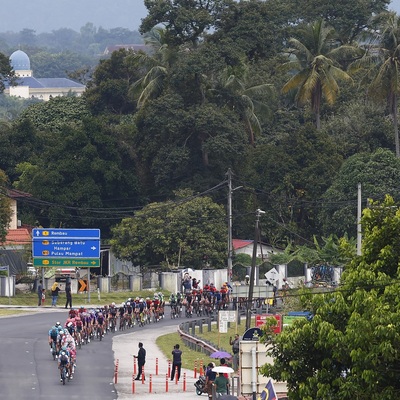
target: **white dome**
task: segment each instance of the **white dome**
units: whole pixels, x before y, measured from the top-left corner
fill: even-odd
[[[10,62],[12,67],[14,71],[23,70],[30,70],[30,60],[27,54],[20,50],[16,50],[10,57]]]

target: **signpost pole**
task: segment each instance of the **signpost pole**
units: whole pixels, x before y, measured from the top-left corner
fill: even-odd
[[[10,276],[10,272],[9,265],[7,265],[7,275],[8,287],[8,291],[9,305],[11,305],[11,299],[10,295],[11,289]]]
[[[87,287],[88,293],[88,302],[90,305],[90,268],[89,266],[88,271]]]

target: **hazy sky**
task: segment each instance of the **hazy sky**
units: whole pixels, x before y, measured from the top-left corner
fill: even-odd
[[[8,6],[2,7],[1,14],[0,32],[10,31],[18,32],[25,28],[34,29],[36,33],[49,32],[61,28],[70,28],[77,31],[88,22],[92,22],[97,28],[101,26],[106,29],[121,27],[127,28],[131,30],[138,30],[142,18],[146,16],[147,12],[142,0],[14,0],[11,2],[7,2]],[[400,0],[392,0],[390,8],[400,14]],[[7,0],[0,0],[0,3],[5,3]]]
[[[25,28],[34,29],[36,33],[49,32],[61,28],[70,28],[77,31],[88,22],[92,22],[97,27],[101,26],[106,29],[121,27],[127,28],[131,30],[138,30],[141,21],[147,14],[147,10],[142,0],[14,0],[6,7],[2,7],[1,13],[0,32],[10,31],[18,32]],[[0,0],[0,4],[5,2],[7,0]]]

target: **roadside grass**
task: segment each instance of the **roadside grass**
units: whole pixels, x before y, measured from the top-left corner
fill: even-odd
[[[156,343],[167,359],[172,359],[171,353],[175,345],[179,344],[182,351],[182,367],[193,370],[194,369],[195,361],[197,362],[197,371],[199,371],[200,360],[202,361],[202,365],[206,366],[209,362],[214,362],[219,366],[219,360],[212,359],[204,353],[193,350],[186,346],[180,337],[179,333],[172,333],[157,337]],[[203,331],[201,334],[199,327],[196,327],[195,334],[202,339],[210,342],[217,347],[221,348],[232,354],[229,342],[231,337],[233,337],[235,333],[238,333],[242,336],[245,330],[244,320],[237,327],[235,323],[231,323],[227,333],[222,334],[218,332],[218,325],[214,322],[211,326],[211,330],[209,333],[207,325],[203,325]],[[253,318],[251,326],[254,326],[254,320]]]

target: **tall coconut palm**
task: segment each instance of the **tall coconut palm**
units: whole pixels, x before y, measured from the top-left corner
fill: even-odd
[[[400,158],[400,149],[398,123],[398,100],[400,92],[400,17],[394,12],[387,12],[375,17],[373,21],[376,27],[375,31],[372,36],[370,48],[367,49],[363,58],[353,63],[350,67],[351,71],[357,71],[363,68],[368,70],[365,76],[370,82],[368,91],[368,95],[375,100],[387,102],[388,110],[393,120],[395,140],[396,156]]]
[[[145,44],[151,48],[150,54],[142,52],[138,53],[136,57],[143,69],[143,76],[133,84],[130,92],[137,100],[138,108],[142,107],[149,99],[156,97],[161,93],[165,85],[165,81],[168,75],[169,66],[172,64],[175,53],[165,42],[165,30],[161,28],[154,28],[144,36]]]
[[[291,46],[289,50],[289,57],[295,56],[295,59],[290,60],[282,66],[289,71],[297,71],[287,83],[283,87],[282,92],[286,93],[293,90],[297,90],[296,97],[296,102],[300,105],[311,104],[312,109],[315,114],[317,129],[320,129],[320,110],[323,96],[329,105],[334,103],[339,92],[338,80],[342,80],[351,81],[351,77],[339,66],[338,59],[355,50],[352,46],[339,46],[339,42],[335,40],[335,32],[333,28],[328,28],[322,20],[318,21],[299,30],[299,38],[291,38],[289,42]]]
[[[271,107],[267,104],[266,100],[271,98],[274,93],[274,89],[273,85],[265,83],[256,85],[249,84],[249,69],[247,65],[243,64],[242,66],[233,68],[226,68],[223,74],[221,80],[211,92],[214,96],[218,96],[222,102],[226,103],[231,108],[236,111],[243,122],[249,137],[250,144],[254,146],[255,140],[255,135],[260,134],[262,129],[259,117],[265,117],[271,115]]]

